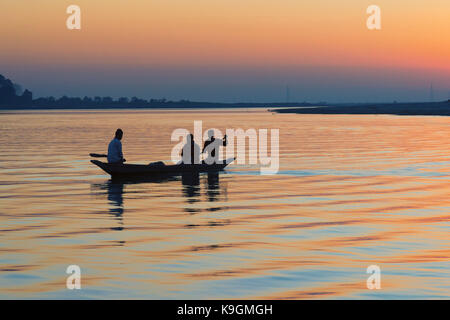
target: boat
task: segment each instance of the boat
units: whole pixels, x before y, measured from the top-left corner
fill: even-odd
[[[99,167],[114,178],[141,177],[152,177],[180,175],[187,173],[192,173],[215,172],[224,170],[226,166],[235,160],[235,158],[231,158],[220,163],[208,165],[209,164],[183,164],[165,165],[161,162],[153,163],[147,165],[139,164],[113,164],[107,163],[97,160],[91,160],[91,162]]]

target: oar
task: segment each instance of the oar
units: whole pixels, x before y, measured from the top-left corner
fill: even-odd
[[[105,158],[108,156],[105,154],[101,154],[93,153],[88,154],[92,157],[99,158]]]

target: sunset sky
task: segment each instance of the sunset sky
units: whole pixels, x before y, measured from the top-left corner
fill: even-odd
[[[435,100],[450,99],[450,0],[340,0],[137,0],[1,0],[0,5],[0,73],[32,90],[36,96],[60,95],[81,96],[135,96],[146,98],[188,99],[202,101],[286,101],[286,85],[290,88],[291,100],[350,102],[383,101],[428,101],[430,97],[430,84],[433,83]],[[381,7],[382,31],[369,31],[366,26],[366,8],[373,3]],[[66,8],[73,3],[81,7],[82,30],[67,30],[66,25]]]

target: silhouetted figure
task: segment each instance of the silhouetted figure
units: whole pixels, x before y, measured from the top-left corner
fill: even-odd
[[[189,134],[186,139],[186,144],[183,146],[181,154],[183,164],[200,164],[200,147],[195,143],[194,139],[193,134]]]
[[[108,153],[107,158],[109,163],[120,164],[121,164],[126,161],[123,157],[121,140],[123,136],[123,132],[121,129],[117,129],[114,137],[109,144],[108,149]]]
[[[220,155],[219,154],[219,148],[222,144],[222,146],[226,146],[227,144],[227,136],[225,135],[223,139],[218,139],[214,137],[214,130],[210,130],[209,129],[208,134],[209,139],[204,142],[204,146],[202,152],[202,153],[206,153],[206,159],[205,157],[204,163],[209,164],[218,164]]]

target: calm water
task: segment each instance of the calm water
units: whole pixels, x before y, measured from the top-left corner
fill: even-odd
[[[250,111],[240,110],[203,113],[194,111],[86,111],[12,112],[0,114],[0,298],[283,298],[450,298],[450,119],[446,117],[421,117],[322,115],[275,115],[262,110]],[[171,180],[159,183],[114,183],[98,168],[89,163],[88,152],[104,152],[117,126],[124,130],[124,152],[128,162],[139,163],[160,160],[168,161],[174,142],[169,141],[172,129],[179,128],[193,129],[193,120],[203,120],[203,128],[280,128],[280,173],[274,176],[261,176],[257,165],[232,165],[218,176],[201,175],[198,181]],[[73,264],[80,265],[82,272],[82,290],[66,290],[66,267]],[[368,290],[366,268],[374,264],[381,268],[381,290]]]

